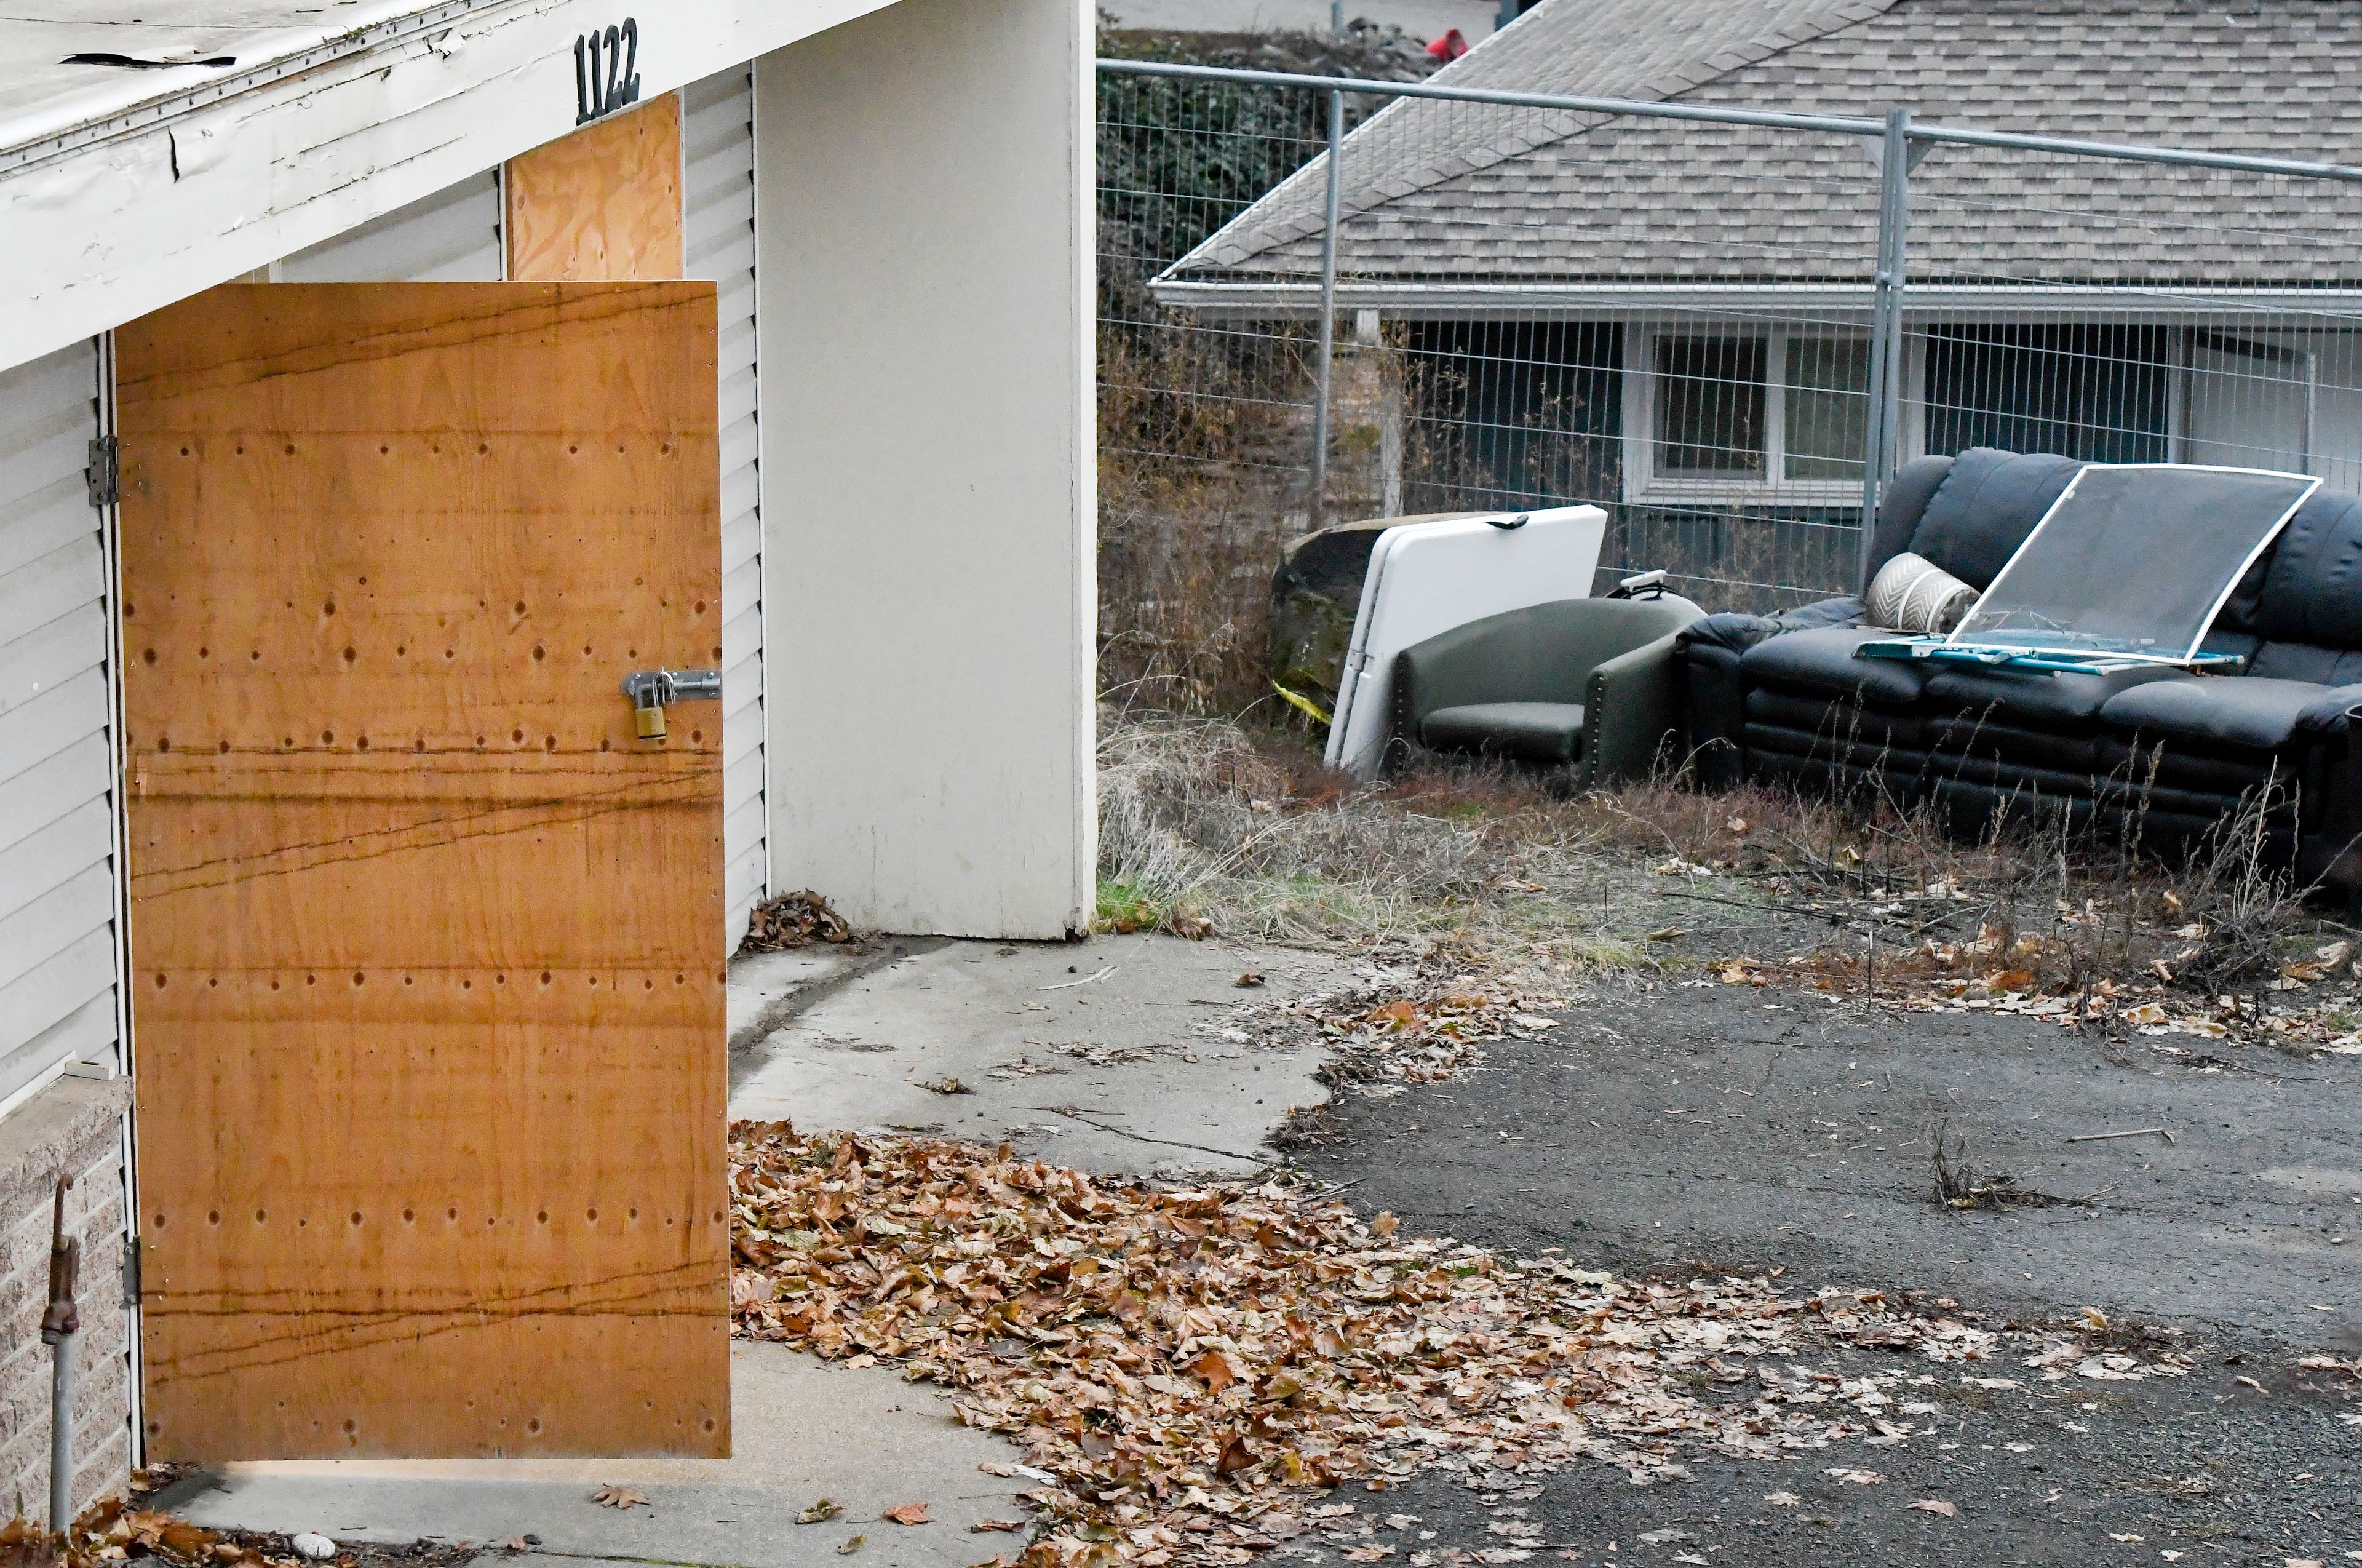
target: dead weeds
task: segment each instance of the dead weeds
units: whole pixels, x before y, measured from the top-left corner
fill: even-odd
[[[1725,983],[1794,984],[1915,1010],[2014,1011],[2122,1036],[2140,1031],[2362,1055],[2362,979],[2346,927],[2322,915],[2263,850],[2284,799],[2256,798],[2191,855],[2170,863],[2141,848],[2029,812],[2001,813],[1978,838],[1948,835],[1928,810],[1903,810],[1882,796],[1824,801],[1756,785],[1705,795],[1675,775],[1566,799],[1544,777],[1490,766],[1419,763],[1358,788],[1319,767],[1303,734],[1214,720],[1109,716],[1100,746],[1102,923],[1134,929],[1409,951],[1423,971],[1529,972],[1555,977],[1663,973],[1698,961],[1675,944],[1703,928],[1763,930],[1757,951],[1707,964]]]

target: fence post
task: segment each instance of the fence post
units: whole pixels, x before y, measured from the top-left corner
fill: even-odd
[[[1341,166],[1343,134],[1343,91],[1332,90],[1329,93],[1328,141],[1320,302],[1319,322],[1309,512],[1310,527],[1321,526],[1331,416],[1331,390],[1336,308],[1338,230],[1341,206]]]
[[[1881,159],[1881,197],[1871,333],[1861,518],[1857,576],[1865,593],[1880,494],[1900,447],[1903,318],[1910,151],[1910,110],[1899,106],[1887,111]]]

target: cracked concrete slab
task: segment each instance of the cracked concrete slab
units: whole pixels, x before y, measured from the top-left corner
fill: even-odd
[[[1000,1140],[1050,1161],[1109,1174],[1252,1173],[1272,1162],[1261,1141],[1295,1107],[1319,1104],[1327,1093],[1312,1076],[1323,1055],[1318,1046],[1274,1049],[1236,1028],[1222,1035],[1241,1001],[1314,991],[1342,977],[1344,965],[1320,954],[1144,934],[1069,945],[960,942],[908,953],[866,974],[846,979],[744,1053],[734,1067],[733,1117],[789,1120],[800,1128],[922,1131],[987,1143]],[[1263,977],[1261,987],[1242,991],[1235,982],[1247,972]]]
[[[202,1526],[292,1532],[312,1529],[343,1542],[466,1541],[491,1548],[479,1562],[507,1564],[609,1560],[767,1568],[819,1568],[849,1561],[836,1550],[855,1533],[864,1537],[854,1568],[957,1568],[987,1559],[1018,1536],[970,1529],[987,1520],[1030,1517],[1014,1495],[1039,1483],[1025,1476],[996,1477],[977,1466],[1022,1463],[1020,1449],[955,1421],[947,1397],[882,1369],[846,1370],[772,1343],[733,1344],[734,1458],[277,1463],[236,1464],[175,1484],[160,1502]],[[611,1483],[644,1496],[646,1504],[616,1510],[591,1501],[593,1490]],[[924,1501],[931,1522],[910,1528],[881,1519],[886,1508]],[[825,1496],[843,1509],[824,1523],[798,1525],[797,1514]],[[538,1536],[535,1548],[517,1554],[504,1543]]]

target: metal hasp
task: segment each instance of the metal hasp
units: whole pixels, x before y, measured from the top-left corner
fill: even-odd
[[[75,1292],[81,1253],[80,1241],[65,1234],[64,1215],[71,1177],[61,1173],[56,1181],[48,1302],[41,1322],[41,1338],[52,1348],[53,1370],[50,1500],[50,1530],[61,1534],[71,1528],[73,1517],[73,1440],[74,1364],[79,1320]]]
[[[722,673],[714,669],[657,669],[634,672],[624,679],[620,690],[634,703],[636,737],[649,741],[663,741],[668,735],[665,709],[674,702],[688,701],[720,701],[723,695]]]

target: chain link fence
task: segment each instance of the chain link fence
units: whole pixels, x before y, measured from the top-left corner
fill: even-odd
[[[1865,502],[1902,461],[1976,446],[2061,452],[2090,460],[2201,462],[2317,472],[2334,486],[2362,489],[2362,283],[2348,239],[2362,214],[2357,171],[2217,153],[2096,144],[1727,105],[1621,102],[1102,61],[1099,82],[1103,673],[1117,694],[1236,709],[1264,695],[1262,622],[1270,571],[1285,542],[1314,527],[1357,519],[1595,502],[1610,514],[1602,582],[1658,567],[1708,609],[1772,609],[1858,590]]]

